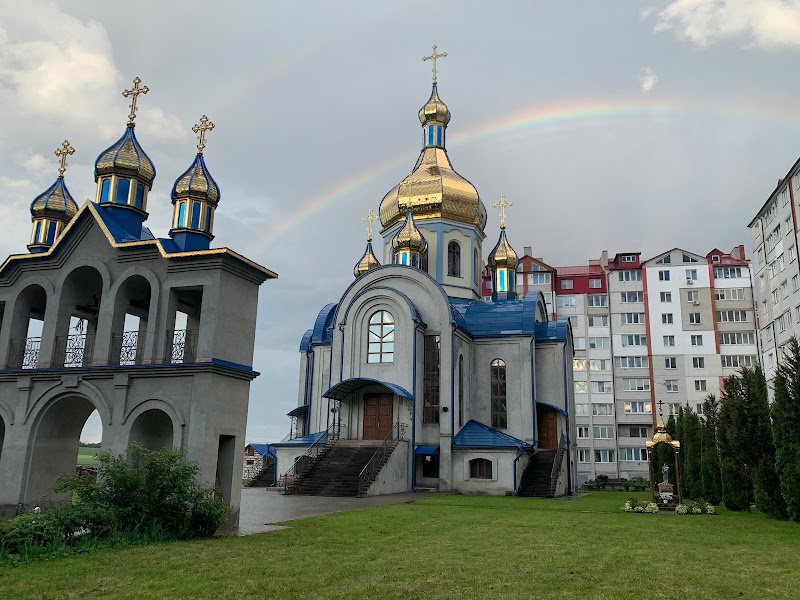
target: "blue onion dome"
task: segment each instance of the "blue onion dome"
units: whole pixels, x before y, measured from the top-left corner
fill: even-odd
[[[355,266],[354,269],[354,276],[357,278],[374,268],[375,268],[381,265],[374,253],[371,241],[367,243],[367,245],[364,254]]]
[[[136,138],[133,126],[129,124],[122,137],[99,155],[95,164],[95,179],[111,173],[134,176],[151,187],[156,175],[156,170],[154,164],[144,151]]]
[[[406,220],[404,225],[393,237],[391,241],[391,246],[394,253],[403,250],[408,250],[414,253],[422,254],[427,250],[428,244],[420,230],[415,225],[413,212],[409,211],[406,216]]]
[[[221,198],[220,190],[217,184],[211,175],[206,165],[202,154],[198,153],[195,159],[191,165],[175,182],[171,195],[173,200],[190,197],[198,199],[203,199],[216,206]]]
[[[488,259],[488,263],[492,270],[499,268],[505,268],[511,270],[515,270],[518,263],[518,256],[507,240],[505,228],[502,227],[499,240],[489,255]]]
[[[434,83],[432,89],[431,96],[419,111],[418,115],[421,123],[424,126],[430,122],[440,123],[446,126],[450,122],[451,115],[447,105],[439,98],[437,84]]]
[[[70,221],[78,211],[78,206],[73,197],[67,188],[63,176],[59,176],[53,184],[45,191],[34,199],[30,207],[31,215],[35,218],[48,218],[60,220],[66,222]]]

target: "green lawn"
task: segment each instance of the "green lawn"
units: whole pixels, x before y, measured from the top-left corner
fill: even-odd
[[[620,511],[627,494],[599,492],[574,500],[545,500],[509,497],[434,496],[406,504],[371,508],[293,522],[288,530],[240,538],[222,538],[97,552],[0,569],[0,598],[305,598],[448,599],[521,598],[699,599],[726,598],[799,598],[800,525],[769,520],[759,514],[736,514],[723,511],[718,516],[691,516],[628,514]]]
[[[77,460],[77,466],[95,466],[99,463],[97,459],[100,449],[93,447],[85,447],[81,446],[79,448]]]

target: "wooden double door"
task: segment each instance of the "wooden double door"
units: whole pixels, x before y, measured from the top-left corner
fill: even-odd
[[[364,397],[363,439],[368,440],[383,440],[390,434],[393,423],[393,396],[390,394],[371,394]]]
[[[558,447],[557,426],[557,414],[554,409],[541,405],[537,405],[538,441],[538,447],[541,449],[554,449]]]

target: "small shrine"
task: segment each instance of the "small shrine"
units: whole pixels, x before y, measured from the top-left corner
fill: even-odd
[[[666,429],[662,414],[661,413],[652,440],[646,441],[646,447],[649,469],[650,489],[653,500],[662,509],[672,509],[682,502],[680,463],[680,441],[672,439]],[[656,448],[661,445],[666,445],[672,452],[674,457],[675,485],[670,482],[670,466],[665,462],[657,465],[658,460]],[[656,478],[660,473],[660,481],[656,484]],[[659,401],[659,405],[664,403]]]

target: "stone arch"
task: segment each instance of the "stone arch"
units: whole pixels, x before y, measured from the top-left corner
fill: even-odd
[[[111,339],[108,363],[114,365],[142,364],[146,359],[149,348],[153,347],[159,294],[159,283],[153,273],[146,269],[134,268],[120,276],[109,292],[111,311]]]
[[[170,447],[178,449],[182,448],[183,440],[183,429],[186,423],[182,412],[163,398],[149,398],[138,403],[128,411],[121,425],[128,425],[128,441],[126,445],[128,447],[134,442],[142,443],[146,448],[155,449]],[[145,430],[149,424],[158,432],[150,440]]]
[[[86,366],[93,363],[94,356],[94,344],[101,312],[102,302],[110,286],[110,275],[105,264],[88,257],[79,265],[69,271],[59,282],[52,363],[56,367],[67,367]],[[85,323],[84,327],[79,331],[73,328],[79,323]]]
[[[52,297],[52,286],[44,282],[31,280],[18,293],[15,297],[10,312],[8,357],[6,362],[8,367],[13,369],[26,368],[36,368],[38,362],[41,337],[29,337],[29,330],[31,321],[39,321],[43,326],[45,314]]]

